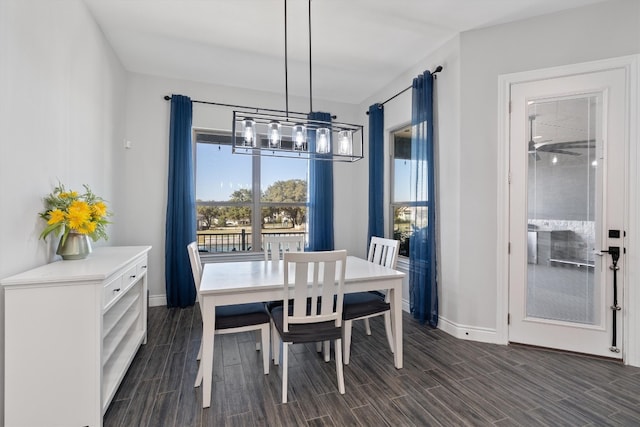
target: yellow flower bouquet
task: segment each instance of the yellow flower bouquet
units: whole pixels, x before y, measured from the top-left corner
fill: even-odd
[[[103,199],[95,195],[87,185],[83,185],[85,193],[81,194],[75,191],[67,191],[63,185],[59,184],[44,200],[46,208],[39,216],[47,222],[47,226],[39,237],[45,239],[53,231],[57,237],[62,232],[61,243],[63,246],[70,232],[88,235],[94,242],[103,237],[107,241],[106,227],[109,222],[107,218],[112,215]]]

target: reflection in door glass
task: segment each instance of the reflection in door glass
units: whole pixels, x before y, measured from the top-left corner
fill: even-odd
[[[601,187],[597,152],[601,152],[600,144],[601,100],[599,95],[589,94],[580,96],[530,101],[528,109],[528,132],[526,136],[528,151],[528,272],[526,307],[527,317],[587,324],[599,324],[600,285],[594,278],[595,263],[593,250],[596,246],[596,221],[601,202],[595,196],[601,193]]]

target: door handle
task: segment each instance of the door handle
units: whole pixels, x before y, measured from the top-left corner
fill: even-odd
[[[597,250],[593,249],[592,252],[593,254],[601,257],[606,255],[607,254],[611,254],[613,258],[617,261],[619,259],[620,255],[620,248],[618,247],[609,247],[609,249],[607,250]]]
[[[614,266],[616,265],[620,257],[620,247],[614,246],[610,246],[607,250],[603,250],[599,251],[600,255],[604,255],[606,253],[610,254],[612,257],[613,262]]]

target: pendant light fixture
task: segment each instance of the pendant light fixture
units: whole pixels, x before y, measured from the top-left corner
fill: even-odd
[[[232,152],[239,154],[301,158],[305,159],[353,162],[363,158],[363,126],[332,121],[331,123],[309,119],[308,114],[289,111],[288,104],[287,10],[287,0],[284,0],[285,95],[286,109],[282,111],[257,108],[246,111],[239,110],[233,111],[232,136]],[[309,102],[310,112],[313,112],[312,85],[311,38],[311,0],[308,0],[309,72]],[[316,144],[308,144],[310,137]]]

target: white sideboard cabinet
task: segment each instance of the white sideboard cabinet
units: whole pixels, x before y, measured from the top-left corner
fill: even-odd
[[[146,343],[147,325],[147,259],[150,246],[132,246],[128,247],[98,247],[84,260],[54,262],[4,279],[0,281],[5,293],[5,390],[5,427],[33,426],[100,427],[105,412],[141,344]]]

